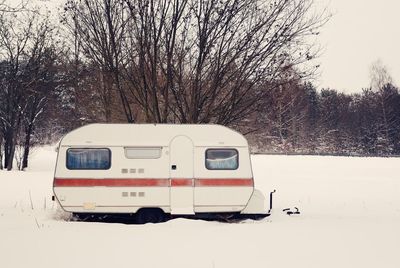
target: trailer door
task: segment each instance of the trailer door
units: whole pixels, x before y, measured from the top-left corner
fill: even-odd
[[[192,140],[186,136],[177,136],[170,142],[170,200],[171,214],[179,215],[187,215],[194,214],[194,208],[193,204],[194,200],[194,181],[193,160],[194,148]]]

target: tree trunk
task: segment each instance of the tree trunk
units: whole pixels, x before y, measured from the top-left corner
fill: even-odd
[[[26,131],[25,136],[24,148],[22,164],[21,170],[23,170],[28,167],[28,160],[30,149],[30,141],[33,130],[33,125],[31,124],[30,123]]]
[[[4,162],[4,166],[8,171],[12,170],[15,151],[14,136],[14,132],[12,128],[11,128],[6,131],[6,135],[4,137],[5,142],[4,149],[4,156],[5,160]]]
[[[4,151],[4,168],[6,168],[7,170],[9,161],[10,155],[10,145],[9,140],[6,134],[5,138]]]
[[[11,171],[13,167],[13,163],[15,151],[15,145],[11,145],[10,150],[10,152],[8,160],[9,160],[6,167],[7,169],[7,171]]]
[[[3,142],[1,138],[0,141],[0,170],[3,170]]]
[[[12,170],[13,167],[13,163],[15,151],[15,146],[12,142],[8,144],[8,148],[6,150],[6,159],[5,166],[7,170],[8,171]]]

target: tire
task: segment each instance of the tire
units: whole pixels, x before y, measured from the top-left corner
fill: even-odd
[[[162,222],[165,220],[165,216],[164,212],[160,209],[154,208],[156,209],[141,209],[137,212],[136,213],[136,223],[140,224],[151,223],[157,223]]]
[[[71,221],[84,221],[88,219],[90,217],[86,214],[82,213],[72,213]]]

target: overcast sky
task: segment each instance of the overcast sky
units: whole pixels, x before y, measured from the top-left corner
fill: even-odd
[[[322,30],[320,40],[324,46],[324,50],[323,54],[319,60],[321,63],[321,76],[316,83],[319,88],[328,87],[351,93],[361,91],[362,87],[369,87],[369,70],[372,63],[379,58],[388,69],[398,87],[400,84],[400,0],[317,0],[328,6],[333,13],[333,17],[329,22]]]

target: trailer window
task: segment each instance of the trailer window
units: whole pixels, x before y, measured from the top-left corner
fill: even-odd
[[[161,147],[128,147],[126,148],[125,149],[125,156],[130,159],[157,159],[161,157]]]
[[[238,159],[238,151],[235,149],[208,149],[206,152],[206,168],[210,170],[233,170],[237,169],[239,164]]]
[[[111,164],[111,151],[106,148],[89,148],[85,149],[67,149],[67,162],[66,164],[68,169],[73,170],[105,170],[110,168]]]

